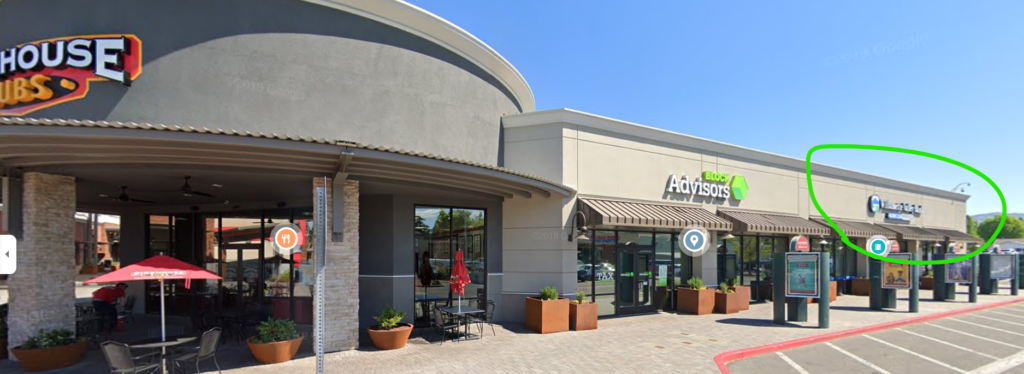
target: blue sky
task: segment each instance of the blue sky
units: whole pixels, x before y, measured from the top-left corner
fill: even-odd
[[[940,154],[969,164],[991,177],[1003,190],[1010,211],[1021,211],[1024,144],[1024,21],[1024,2],[1000,1],[974,2],[931,1],[787,2],[652,1],[630,3],[605,1],[488,1],[410,0],[414,4],[457,24],[497,50],[523,74],[536,96],[538,110],[564,107],[803,159],[809,147],[824,143],[850,143],[895,146]],[[814,161],[948,190],[960,182],[970,182],[968,208],[970,214],[999,211],[999,198],[983,179],[952,165],[915,156],[879,152],[828,150],[815,153]]]

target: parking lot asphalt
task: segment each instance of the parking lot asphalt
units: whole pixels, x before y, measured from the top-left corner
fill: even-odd
[[[986,374],[1009,373],[1024,374],[1024,305],[1014,304],[859,335],[761,355],[729,363],[727,367],[733,374],[778,373],[810,374],[817,373],[842,374],[876,373],[887,374],[924,374],[969,373]]]

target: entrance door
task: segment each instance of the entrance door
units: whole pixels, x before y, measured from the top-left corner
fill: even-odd
[[[260,303],[263,291],[261,275],[262,261],[259,255],[262,247],[258,244],[227,244],[223,246],[225,252],[223,282],[223,297],[225,309],[242,310],[249,304]]]
[[[636,246],[618,247],[616,271],[616,308],[619,315],[649,312],[654,312],[656,307],[654,303],[654,293],[657,282],[654,266],[655,258],[654,249],[648,246],[640,247]]]

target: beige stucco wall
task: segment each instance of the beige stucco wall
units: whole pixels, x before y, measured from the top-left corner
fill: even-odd
[[[533,174],[574,187],[582,195],[661,202],[690,203],[713,212],[723,208],[792,214],[807,218],[820,215],[810,201],[803,161],[568,110],[552,110],[503,117],[506,167]],[[545,285],[561,283],[559,290],[570,290],[575,282],[575,244],[566,240],[571,215],[576,209],[575,199],[535,199],[525,201],[507,200],[504,205],[504,260],[505,284],[503,290],[506,313],[512,320],[521,319],[523,295],[534,294]],[[885,224],[884,212],[873,214],[868,211],[868,199],[873,193],[894,202],[924,205],[924,211],[909,224],[917,226],[965,230],[966,196],[856,172],[815,165],[813,178],[816,200],[832,218]],[[670,174],[696,179],[705,171],[741,175],[747,179],[749,190],[746,200],[706,198],[694,195],[666,193]],[[715,261],[694,261],[694,274],[709,280],[715,280]]]

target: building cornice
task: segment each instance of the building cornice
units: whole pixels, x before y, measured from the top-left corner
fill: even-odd
[[[671,146],[679,146],[752,160],[792,170],[804,171],[806,167],[805,160],[678,133],[592,114],[565,108],[510,115],[501,118],[504,128],[509,129],[562,123],[581,126],[608,132],[664,143]],[[962,194],[873,175],[818,163],[812,163],[813,174],[848,179],[870,184],[924,194],[936,197],[966,202],[970,195]]]

